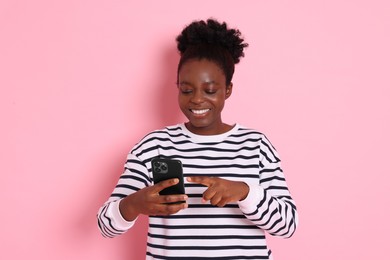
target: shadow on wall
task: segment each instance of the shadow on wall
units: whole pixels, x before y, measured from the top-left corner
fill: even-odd
[[[180,109],[177,102],[176,73],[179,56],[176,50],[175,46],[169,46],[162,50],[160,60],[155,60],[159,65],[158,72],[148,84],[151,90],[150,94],[147,98],[151,100],[153,105],[149,102],[144,102],[145,106],[151,106],[153,115],[151,119],[155,121],[151,124],[157,128],[182,122]],[[122,146],[123,151],[112,151],[111,155],[107,157],[107,149],[103,152],[102,157],[111,160],[107,165],[102,165],[100,175],[105,177],[97,181],[99,184],[94,199],[98,198],[98,201],[92,201],[94,206],[90,208],[88,217],[82,221],[89,226],[88,230],[94,234],[98,234],[98,229],[96,225],[96,219],[92,219],[93,223],[85,223],[91,221],[90,217],[95,215],[99,204],[108,198],[102,196],[110,193],[118,180],[119,175],[114,173],[123,172],[123,155],[127,153],[131,147],[126,147]],[[119,259],[144,259],[146,251],[146,243],[148,220],[147,216],[140,216],[134,226],[125,234],[112,240],[106,240],[102,243],[107,245],[111,249],[117,249],[113,252],[113,256],[119,256]],[[139,140],[134,140],[135,137],[131,137],[132,143],[138,142]],[[139,111],[144,111],[141,107]],[[129,129],[130,134],[132,129]]]
[[[183,115],[182,114],[177,101],[178,92],[176,84],[177,80],[177,67],[179,60],[179,55],[176,49],[176,46],[169,46],[164,50],[162,51],[163,55],[161,57],[161,74],[157,76],[158,85],[159,87],[156,95],[153,96],[155,107],[157,122],[157,126],[164,126],[176,124],[182,122]]]
[[[154,77],[150,87],[153,91],[150,97],[153,103],[153,107],[152,112],[154,113],[153,118],[157,119],[153,124],[157,129],[169,125],[177,124],[182,121],[182,114],[178,105],[177,96],[178,95],[176,86],[177,76],[177,67],[179,60],[179,56],[176,49],[176,46],[172,45],[161,51],[162,54],[160,58],[159,66],[157,75]],[[123,255],[120,256],[129,259],[144,259],[146,251],[146,244],[148,220],[147,216],[140,216],[137,221],[134,227],[127,232],[126,237],[121,244],[123,247]],[[145,102],[146,106],[151,105]],[[130,250],[130,248],[134,249],[136,250]]]

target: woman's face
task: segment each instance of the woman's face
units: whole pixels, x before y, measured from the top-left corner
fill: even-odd
[[[220,134],[226,132],[228,126],[223,123],[221,117],[221,113],[223,109],[225,101],[231,94],[232,90],[232,84],[226,86],[226,80],[223,71],[213,62],[205,59],[197,60],[190,60],[183,64],[178,74],[178,88],[179,92],[178,97],[179,105],[182,111],[189,121],[186,125],[191,132],[201,135],[211,135]]]

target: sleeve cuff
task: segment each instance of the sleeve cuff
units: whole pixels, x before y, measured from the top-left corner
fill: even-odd
[[[243,200],[238,202],[238,204],[240,208],[244,214],[248,214],[252,213],[257,210],[257,207],[259,203],[264,197],[264,193],[262,187],[258,185],[250,184],[246,183],[249,187],[249,191],[247,197]]]
[[[120,212],[119,208],[119,204],[121,200],[118,200],[111,203],[110,204],[107,209],[107,216],[111,218],[113,220],[113,224],[117,230],[127,230],[132,227],[137,219],[130,221],[125,220]]]

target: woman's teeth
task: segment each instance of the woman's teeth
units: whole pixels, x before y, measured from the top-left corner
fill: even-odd
[[[209,111],[210,109],[195,110],[192,109],[191,111],[195,114],[199,114],[197,115],[203,114]]]

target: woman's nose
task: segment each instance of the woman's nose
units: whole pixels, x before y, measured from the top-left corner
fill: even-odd
[[[193,92],[193,96],[191,98],[191,102],[195,103],[199,104],[197,103],[202,103],[204,101],[204,97],[202,91],[197,90]]]

